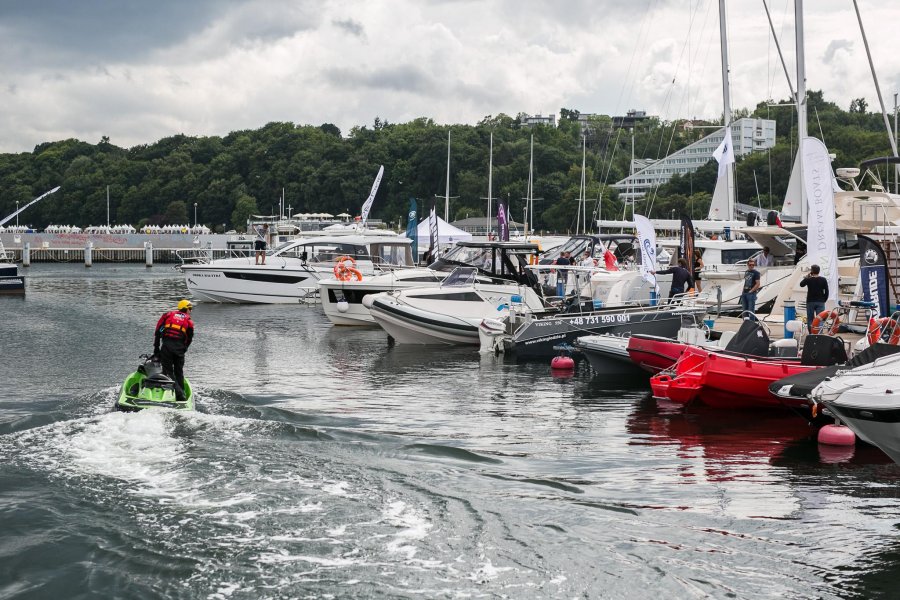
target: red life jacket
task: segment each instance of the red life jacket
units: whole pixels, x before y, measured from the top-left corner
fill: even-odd
[[[187,313],[179,311],[171,311],[163,315],[158,324],[158,331],[162,337],[182,340],[187,343],[191,341],[194,326],[190,317]]]

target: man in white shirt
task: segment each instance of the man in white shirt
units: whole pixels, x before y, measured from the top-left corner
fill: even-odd
[[[770,248],[767,246],[765,246],[762,253],[756,259],[756,267],[767,267],[772,265],[773,259],[770,254]]]

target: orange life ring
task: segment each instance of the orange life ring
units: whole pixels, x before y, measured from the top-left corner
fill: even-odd
[[[352,257],[344,255],[337,258],[333,269],[336,279],[343,281],[348,281],[355,276],[357,281],[362,281],[362,275],[360,271],[355,268],[355,261]]]
[[[823,323],[831,320],[831,326],[828,333],[831,335],[837,334],[840,322],[840,318],[836,310],[826,310],[819,313],[813,320],[809,331],[813,334],[818,334]]]
[[[883,317],[879,319],[870,318],[867,333],[867,338],[870,345],[874,344],[880,341],[884,333],[890,328],[891,334],[887,342],[888,344],[897,345],[900,343],[900,329],[896,320],[890,317]]]

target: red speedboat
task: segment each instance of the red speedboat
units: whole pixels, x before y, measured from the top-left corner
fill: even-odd
[[[776,380],[792,375],[820,368],[826,365],[846,361],[842,340],[826,336],[808,336],[801,358],[760,357],[726,350],[719,351],[690,346],[685,349],[673,368],[663,371],[651,378],[653,396],[684,404],[695,401],[717,408],[763,408],[789,405],[807,408],[805,399],[794,400],[774,397],[769,390],[769,385]]]

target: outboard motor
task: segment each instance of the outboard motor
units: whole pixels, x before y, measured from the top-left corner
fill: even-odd
[[[750,211],[747,215],[746,223],[749,228],[755,226],[759,216],[755,211]]]
[[[767,213],[766,221],[768,226],[776,226],[778,221],[778,212],[773,210]]]

